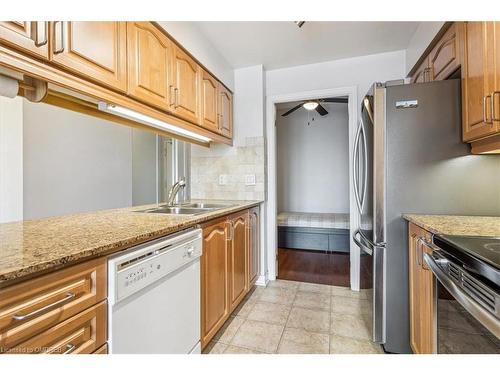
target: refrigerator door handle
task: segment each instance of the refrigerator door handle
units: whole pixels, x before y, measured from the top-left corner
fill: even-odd
[[[362,243],[363,238],[364,238],[361,234],[360,230],[359,229],[355,231],[353,235],[353,240],[360,249],[366,253],[370,255],[373,255],[373,248],[370,248]],[[355,237],[359,234],[360,235],[360,239],[359,240]]]
[[[360,198],[359,194],[358,177],[358,172],[357,163],[359,147],[359,143],[361,128],[361,120],[360,122],[357,129],[354,141],[353,160],[353,178],[354,192],[356,203],[357,206],[360,214],[362,214],[362,210]]]
[[[363,162],[364,160],[363,169],[364,175],[362,189],[362,196],[360,197],[361,213],[363,212],[366,196],[368,181],[368,154],[366,134],[364,123],[362,119],[360,119],[361,130],[363,138]]]

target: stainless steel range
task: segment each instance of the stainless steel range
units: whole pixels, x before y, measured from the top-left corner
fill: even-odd
[[[476,353],[480,354],[495,353],[500,354],[500,238],[435,235],[433,239],[433,244],[428,244],[433,250],[432,254],[424,254],[425,261],[436,277],[435,289],[436,288],[434,309],[436,336],[437,342],[435,346],[439,353],[452,353],[463,354]]]

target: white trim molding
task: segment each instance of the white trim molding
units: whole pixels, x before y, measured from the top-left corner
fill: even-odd
[[[267,172],[267,199],[264,210],[266,230],[267,276],[267,280],[274,280],[277,276],[277,208],[276,151],[276,104],[302,100],[344,96],[348,96],[349,134],[349,177],[350,221],[350,277],[352,290],[359,290],[360,284],[360,250],[352,240],[352,234],[359,225],[360,221],[360,216],[356,208],[353,186],[352,164],[353,160],[352,156],[356,129],[358,100],[356,86],[299,92],[270,96],[266,97],[266,122],[267,158],[266,162]]]

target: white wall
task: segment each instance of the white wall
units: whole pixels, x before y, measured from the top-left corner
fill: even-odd
[[[34,218],[111,208],[131,206],[132,201],[132,133],[130,128],[44,104],[35,104],[24,100],[24,219]]]
[[[433,22],[428,21],[420,23],[410,41],[408,46],[406,50],[406,74],[410,71],[433,39],[441,29],[445,22]]]
[[[23,110],[23,105],[22,100],[19,96],[13,99],[0,96],[0,223],[21,220],[23,219],[23,118],[22,114]]]
[[[158,24],[162,27],[200,62],[227,86],[232,90],[234,89],[234,80],[233,69],[225,59],[199,29],[195,22],[175,21],[159,21]]]
[[[154,133],[136,129],[132,129],[132,206],[156,203],[158,195],[157,167],[157,137]]]
[[[361,101],[368,89],[374,82],[391,80],[404,78],[406,74],[405,67],[405,50],[331,61],[322,63],[305,65],[288,68],[267,71],[265,84],[266,88],[266,95],[276,95],[307,91],[353,86],[357,87],[358,100]]]
[[[280,116],[288,109],[280,109],[277,113],[277,176],[278,212],[288,211],[301,212],[349,213],[349,153],[348,130],[348,115],[347,104],[322,104],[329,113],[323,117],[316,113],[300,109],[285,117]],[[314,120],[307,125],[312,113]]]

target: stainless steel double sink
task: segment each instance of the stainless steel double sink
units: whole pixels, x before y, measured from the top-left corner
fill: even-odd
[[[149,209],[136,211],[136,212],[151,213],[161,214],[180,215],[198,215],[221,209],[230,207],[235,205],[232,204],[206,203],[202,202],[190,202],[172,206],[162,205],[161,206]]]

